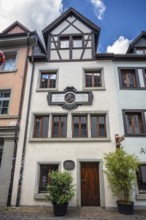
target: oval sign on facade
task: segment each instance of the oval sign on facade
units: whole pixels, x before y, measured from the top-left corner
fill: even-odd
[[[67,170],[73,170],[75,166],[75,165],[74,161],[70,160],[66,160],[65,162],[64,160],[63,166],[64,164],[64,169]]]

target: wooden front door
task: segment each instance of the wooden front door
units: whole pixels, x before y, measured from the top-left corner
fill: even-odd
[[[100,199],[99,174],[99,163],[96,163],[88,162],[86,163],[81,163],[81,205],[84,206],[100,206]]]

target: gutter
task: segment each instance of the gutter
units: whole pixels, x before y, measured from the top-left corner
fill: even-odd
[[[30,110],[31,101],[32,87],[34,75],[34,71],[35,67],[34,58],[35,57],[31,56],[32,68],[31,79],[29,93],[28,101],[28,105],[26,119],[26,123],[24,135],[23,147],[22,151],[21,166],[19,176],[18,188],[17,195],[16,203],[16,207],[19,207],[20,206],[21,194],[22,186],[22,182],[24,167],[25,154],[26,148],[27,133],[28,127],[29,116]]]
[[[105,53],[100,53],[102,54],[98,53],[100,54],[95,54],[95,59],[98,60],[105,60],[120,61],[145,61],[146,59],[146,55],[129,54],[121,54]]]
[[[14,148],[12,161],[12,165],[10,181],[8,195],[7,202],[7,206],[11,206],[12,190],[13,189],[14,175],[16,160],[17,151],[18,145],[18,140],[19,126],[21,118],[22,110],[24,95],[26,79],[27,73],[26,75],[27,71],[27,66],[29,51],[29,42],[30,34],[28,31],[27,38],[27,49],[25,62],[24,71],[23,77],[24,76],[21,92],[20,101],[18,116],[17,122],[15,130],[14,140],[15,144],[14,142]]]

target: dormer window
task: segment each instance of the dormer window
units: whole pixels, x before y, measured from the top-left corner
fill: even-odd
[[[82,46],[82,36],[73,36],[73,48],[81,48]]]
[[[60,37],[60,48],[69,48],[69,37]]]
[[[136,53],[139,55],[146,55],[146,48],[136,48]]]

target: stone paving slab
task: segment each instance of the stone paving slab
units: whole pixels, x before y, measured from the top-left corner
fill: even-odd
[[[119,214],[117,210],[107,210],[100,208],[96,207],[92,207],[74,208],[70,207],[69,206],[67,215],[63,217],[56,217],[54,216],[52,207],[6,207],[4,208],[0,207],[0,220],[146,220],[146,210],[135,210],[134,215],[125,215]]]

